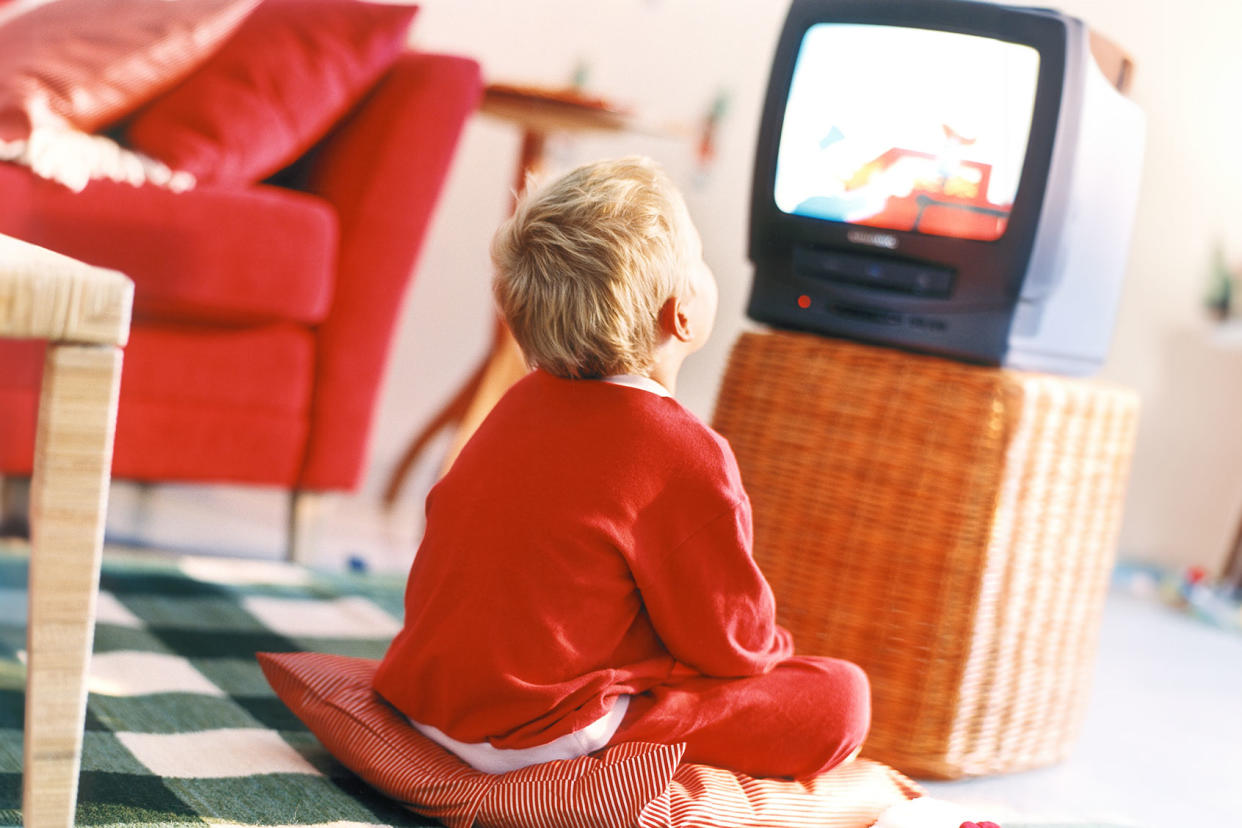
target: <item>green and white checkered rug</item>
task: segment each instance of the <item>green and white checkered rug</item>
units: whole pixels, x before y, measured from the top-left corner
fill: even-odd
[[[313,651],[379,658],[399,626],[405,577],[331,575],[273,562],[192,556],[170,557],[107,550],[103,566],[76,822],[77,826],[326,826],[348,828],[382,825],[435,826],[374,793],[334,759],[272,693],[253,655],[260,651]],[[27,560],[24,545],[0,543],[0,828],[20,825]],[[1002,823],[1009,828],[1109,828],[1103,824],[1065,821],[1053,823],[1016,819]]]
[[[271,692],[254,657],[254,652],[308,650],[379,658],[399,626],[404,578],[384,576],[326,575],[279,563],[207,557],[156,557],[107,550],[103,566],[76,824],[93,826],[288,825],[308,826],[434,825],[378,796],[336,762]],[[0,545],[0,826],[20,825],[27,560],[24,545]]]

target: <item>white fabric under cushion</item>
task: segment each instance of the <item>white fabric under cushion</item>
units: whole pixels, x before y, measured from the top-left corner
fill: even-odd
[[[619,727],[629,706],[630,696],[619,696],[609,712],[583,729],[565,735],[545,744],[523,749],[499,749],[487,743],[465,743],[454,739],[435,727],[410,720],[411,724],[422,734],[451,752],[477,770],[492,774],[499,774],[553,761],[573,759],[587,755],[606,747]]]

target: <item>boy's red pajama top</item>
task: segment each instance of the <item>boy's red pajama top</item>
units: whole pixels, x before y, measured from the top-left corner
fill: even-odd
[[[377,691],[406,715],[466,743],[486,742],[498,748],[528,748],[576,731],[602,717],[618,695],[638,693],[689,676],[741,677],[765,673],[792,655],[791,635],[775,623],[773,593],[753,561],[750,506],[728,443],[672,398],[598,381],[562,379],[536,371],[520,382],[500,401],[428,497],[425,535],[408,578],[404,623],[374,679]]]

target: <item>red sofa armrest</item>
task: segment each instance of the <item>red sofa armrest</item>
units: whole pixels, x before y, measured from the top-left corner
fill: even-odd
[[[332,306],[317,334],[317,360],[308,448],[299,488],[313,490],[355,488],[360,480],[375,408],[399,310],[464,123],[482,99],[482,79],[478,63],[461,57],[413,53],[402,56],[355,112],[324,141],[309,164],[306,189],[333,204],[339,216],[339,265]]]

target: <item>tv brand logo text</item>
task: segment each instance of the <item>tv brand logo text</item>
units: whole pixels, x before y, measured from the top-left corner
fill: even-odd
[[[852,242],[888,249],[896,249],[898,245],[898,240],[896,236],[890,234],[852,229],[847,232],[847,239]]]

